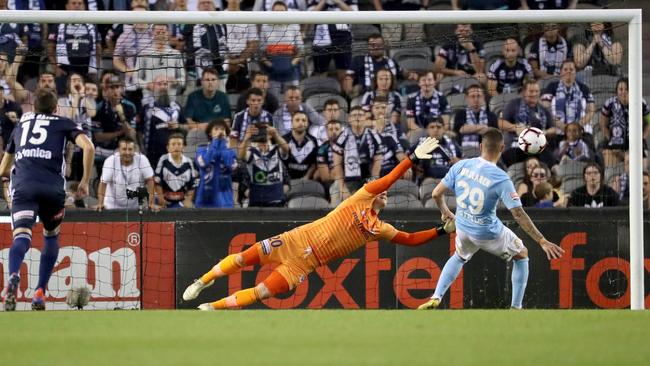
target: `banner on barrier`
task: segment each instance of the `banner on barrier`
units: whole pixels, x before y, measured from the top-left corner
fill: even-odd
[[[418,247],[405,247],[386,242],[372,242],[349,256],[318,269],[289,294],[263,301],[257,308],[413,308],[425,301],[433,293],[442,268],[454,249],[452,234]],[[629,306],[629,244],[626,225],[614,223],[577,223],[568,224],[544,222],[537,224],[541,231],[567,251],[563,258],[549,261],[541,249],[517,228],[512,228],[524,241],[529,249],[530,261],[530,274],[524,305],[529,308],[623,308]],[[194,301],[185,304],[179,299],[185,287],[229,253],[239,252],[256,242],[297,226],[291,222],[229,222],[227,226],[213,223],[185,223],[177,227],[177,307],[187,308],[223,297],[242,288],[251,287],[260,282],[273,270],[271,266],[243,268],[242,272],[218,281]],[[443,307],[460,308],[507,308],[510,304],[510,264],[480,250],[467,264],[445,298]],[[392,222],[399,230],[414,231],[430,228],[421,222]],[[650,279],[650,260],[646,259],[646,280]],[[645,303],[650,306],[650,295]]]
[[[47,300],[47,309],[67,309],[66,296],[71,289],[84,287],[90,290],[91,297],[87,309],[127,309],[140,308],[140,268],[141,240],[138,223],[114,222],[97,223],[83,222],[64,222],[61,227],[58,258],[52,275],[48,283]],[[144,284],[143,300],[145,309],[158,308],[175,308],[174,291],[175,283],[174,260],[174,223],[144,223],[143,231],[145,244],[145,254],[143,258]],[[26,254],[21,270],[21,280],[18,296],[17,309],[21,310],[30,308],[31,299],[37,286],[41,252],[43,244],[42,225],[36,225],[34,232],[32,246]],[[7,224],[0,224],[0,282],[5,290],[8,278],[8,259],[12,240],[11,227]]]

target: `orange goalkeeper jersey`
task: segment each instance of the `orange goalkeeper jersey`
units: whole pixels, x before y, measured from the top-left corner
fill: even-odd
[[[364,186],[353,195],[341,203],[337,208],[321,219],[297,228],[295,233],[303,240],[309,243],[314,254],[321,265],[342,257],[363,246],[367,242],[379,239],[391,239],[397,234],[397,230],[391,225],[379,219],[376,212],[372,208],[372,203],[376,195],[369,192]]]

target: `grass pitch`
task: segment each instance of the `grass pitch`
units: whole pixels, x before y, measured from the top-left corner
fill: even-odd
[[[291,311],[247,310],[218,312],[178,311],[89,311],[0,313],[0,359],[3,365],[139,365],[329,365],[552,365],[650,365],[650,311],[547,311],[527,310],[401,311],[295,310]]]

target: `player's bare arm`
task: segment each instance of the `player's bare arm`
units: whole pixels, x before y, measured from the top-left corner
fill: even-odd
[[[5,152],[3,156],[2,160],[0,164],[0,176],[3,177],[9,177],[11,168],[13,164],[14,160],[14,154],[9,153]]]
[[[81,148],[83,152],[83,173],[78,189],[78,193],[82,198],[87,196],[89,191],[89,183],[94,161],[95,151],[94,145],[88,137],[84,134],[79,134],[75,139],[75,144]]]
[[[544,238],[544,237],[534,224],[522,207],[517,207],[510,210],[514,218],[523,230],[536,242],[540,245],[546,254],[548,259],[556,259],[561,257],[565,250]]]
[[[441,182],[434,188],[432,193],[432,197],[436,203],[437,206],[441,212],[442,216],[442,221],[447,222],[447,221],[455,219],[455,215],[451,211],[447,205],[444,199],[444,195],[448,188],[446,185]]]

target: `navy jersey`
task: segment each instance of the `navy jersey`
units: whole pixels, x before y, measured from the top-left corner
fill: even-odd
[[[74,141],[77,136],[83,133],[82,127],[69,119],[53,115],[37,114],[30,112],[23,115],[19,122],[14,129],[7,148],[8,153],[14,154],[15,164],[11,174],[12,188],[17,191],[30,187],[35,183],[46,183],[53,187],[59,187],[64,190],[65,181],[64,177],[65,171],[65,164],[64,155],[67,141]]]

